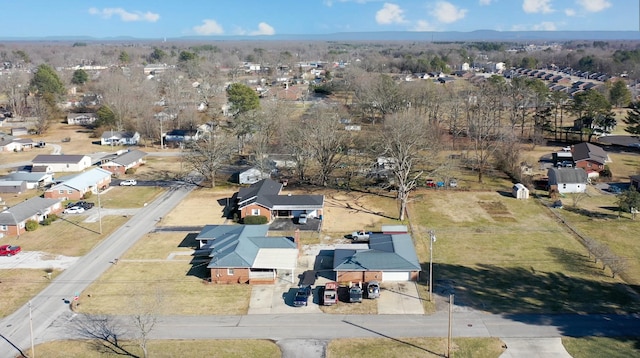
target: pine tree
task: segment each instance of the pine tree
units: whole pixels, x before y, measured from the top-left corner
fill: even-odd
[[[631,111],[628,112],[627,117],[622,119],[627,125],[625,131],[635,136],[640,136],[640,102],[636,102],[631,104]]]

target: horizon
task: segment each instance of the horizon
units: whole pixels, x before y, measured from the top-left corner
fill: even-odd
[[[608,32],[628,31],[637,32],[640,40],[640,3],[621,0],[476,0],[471,1],[453,0],[420,1],[416,0],[383,1],[379,0],[320,0],[301,2],[282,0],[267,4],[252,0],[242,2],[227,0],[190,4],[168,2],[150,3],[138,0],[128,1],[95,0],[89,5],[79,0],[71,0],[58,4],[43,0],[37,0],[28,3],[12,2],[2,5],[5,15],[2,39],[90,38],[100,39],[119,38],[131,38],[140,40],[196,38],[249,38],[264,39],[295,36],[304,37],[334,36],[340,34],[403,32],[419,34],[446,33],[452,32],[471,33],[478,31],[497,31],[501,33],[526,32],[550,33],[603,31]]]

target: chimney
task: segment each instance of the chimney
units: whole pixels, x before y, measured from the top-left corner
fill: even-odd
[[[300,239],[300,229],[296,229],[294,233],[294,242],[296,245],[298,252],[298,256],[302,255],[301,254]]]

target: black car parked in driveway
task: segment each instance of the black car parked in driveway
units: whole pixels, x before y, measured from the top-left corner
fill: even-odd
[[[308,305],[308,300],[312,293],[312,291],[311,286],[306,285],[304,286],[299,287],[294,298],[294,303],[293,301],[294,306],[299,307]]]

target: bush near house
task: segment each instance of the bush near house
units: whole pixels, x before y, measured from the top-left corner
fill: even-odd
[[[57,220],[58,218],[59,217],[55,214],[50,214],[48,217],[43,220],[41,224],[44,225],[50,225],[52,222]]]
[[[136,172],[136,168],[128,168],[130,169],[126,169],[125,174],[135,174]]]
[[[248,216],[243,219],[245,225],[260,225],[267,224],[268,220],[266,216]]]
[[[25,227],[26,231],[34,231],[38,229],[39,225],[39,224],[37,221],[33,220],[29,220],[25,223]]]

